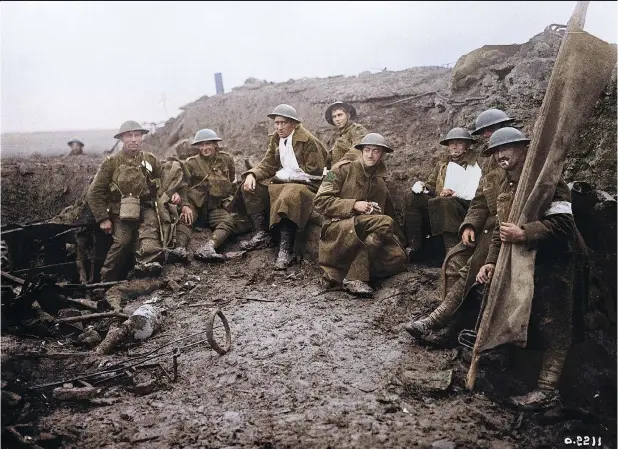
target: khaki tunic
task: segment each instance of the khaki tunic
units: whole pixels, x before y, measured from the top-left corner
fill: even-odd
[[[198,218],[204,219],[208,227],[213,230],[213,238],[216,248],[230,235],[235,231],[236,221],[234,215],[225,210],[232,198],[234,192],[233,183],[235,179],[235,168],[232,156],[224,152],[218,152],[213,157],[206,157],[199,154],[188,158],[185,163],[189,178],[188,186],[182,190],[183,204],[191,208],[193,215],[192,226]],[[179,225],[178,229],[183,235],[180,243],[186,246],[191,234],[191,228],[184,223]]]
[[[403,271],[407,264],[407,258],[401,243],[403,237],[398,229],[393,205],[386,184],[386,167],[382,161],[373,167],[365,167],[361,158],[354,161],[345,160],[335,165],[324,180],[313,202],[315,210],[324,216],[323,221],[319,249],[319,264],[329,278],[341,282],[361,251],[366,248],[369,258],[371,275],[379,277],[387,276]],[[382,210],[383,214],[360,215],[353,209],[356,201],[376,202]]]
[[[460,242],[448,252],[443,263],[440,282],[440,294],[443,300],[447,293],[460,277],[466,279],[465,289],[466,294],[474,283],[476,275],[486,259],[495,223],[496,208],[489,209],[483,192],[486,175],[499,167],[493,155],[485,157],[479,155],[478,161],[481,166],[482,176],[474,198],[470,203],[465,217],[459,228],[459,235],[460,239],[465,228],[470,226],[474,229],[476,246],[469,247]]]
[[[162,163],[162,168],[161,185],[159,189],[157,202],[158,204],[158,210],[161,222],[164,248],[175,247],[179,222],[179,207],[170,202],[171,199],[166,192],[176,190],[182,196],[182,191],[187,188],[188,178],[183,162],[175,157],[169,157],[166,161]]]
[[[135,157],[131,157],[123,150],[104,159],[88,190],[87,200],[97,223],[111,218],[113,225],[113,241],[101,271],[101,281],[112,281],[117,279],[129,259],[131,253],[135,252],[137,262],[147,263],[157,259],[161,253],[162,247],[157,216],[152,201],[151,194],[146,181],[146,172],[158,189],[161,185],[161,165],[153,154],[140,151]],[[139,197],[141,204],[140,221],[124,221],[119,218],[121,196]],[[165,193],[170,197],[176,192],[171,190]],[[143,168],[142,163],[146,164],[149,168]],[[137,250],[134,249],[137,242]]]
[[[408,189],[405,194],[404,209],[404,225],[407,241],[421,243],[425,234],[440,235],[445,232],[457,233],[471,202],[455,197],[440,197],[439,193],[443,190],[448,165],[451,160],[450,158],[437,164],[425,183],[428,194],[423,193],[417,194]],[[460,161],[455,161],[462,167],[475,164],[477,160],[477,154],[471,151]]]
[[[583,319],[588,290],[589,260],[584,242],[576,228],[572,213],[552,213],[542,216],[539,220],[520,225],[526,234],[526,245],[529,250],[537,250],[535,261],[534,292],[531,315],[531,333],[538,337],[530,339],[532,346],[537,340],[541,347],[566,352],[571,343],[574,323],[578,334],[583,328]],[[488,175],[485,192],[486,197],[496,204],[498,219],[495,224],[486,263],[496,263],[501,245],[499,223],[508,220],[518,183],[517,180],[511,179],[508,172],[498,169]],[[570,190],[562,179],[558,184],[552,200],[552,206],[558,202],[571,204]]]
[[[313,198],[320,184],[320,181],[314,181],[309,184],[291,183],[273,183],[269,180],[282,168],[279,150],[279,137],[276,133],[269,137],[268,149],[262,161],[254,168],[242,174],[243,180],[249,172],[255,176],[257,183],[255,192],[242,192],[247,213],[251,215],[265,211],[269,211],[271,228],[279,223],[282,218],[287,218],[296,224],[300,230],[303,230],[311,215]],[[326,163],[327,153],[323,144],[299,123],[295,129],[292,141],[292,145],[299,167],[307,174],[321,176]]]
[[[363,153],[353,147],[358,144],[359,144],[363,137],[369,133],[363,125],[353,122],[349,122],[342,130],[337,130],[338,135],[331,149],[331,166],[342,160],[345,156],[352,161]]]

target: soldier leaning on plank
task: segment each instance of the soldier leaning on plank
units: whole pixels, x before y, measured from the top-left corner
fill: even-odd
[[[538,220],[518,226],[507,221],[526,158],[529,140],[518,129],[507,127],[494,132],[485,151],[486,155],[493,154],[499,166],[484,178],[481,197],[489,214],[497,216],[485,263],[476,274],[476,282],[483,285],[490,282],[498,257],[501,245],[505,243],[524,245],[528,249],[537,251],[534,270],[534,291],[529,332],[537,336],[528,341],[540,341],[545,353],[536,389],[525,395],[511,398],[514,405],[527,409],[550,407],[560,402],[557,386],[572,339],[575,322],[583,316],[583,307],[587,294],[587,275],[588,259],[585,245],[575,225],[572,213],[570,191],[565,182],[561,180],[558,184],[550,204]],[[413,337],[422,338],[429,330],[443,327],[459,306],[463,298],[465,279],[461,277],[448,293],[444,302],[427,317],[406,325],[406,329]]]

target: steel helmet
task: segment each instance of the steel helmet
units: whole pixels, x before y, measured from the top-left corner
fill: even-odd
[[[84,143],[78,139],[73,139],[69,141],[68,140],[67,145],[72,145],[74,143],[76,143],[82,146],[84,146]]]
[[[508,144],[517,143],[528,143],[531,141],[522,132],[515,128],[511,127],[506,127],[500,129],[493,133],[489,140],[488,147],[483,151],[483,155],[489,155],[491,154],[500,147]]]
[[[382,147],[386,153],[392,153],[393,151],[388,142],[383,136],[377,133],[370,133],[363,137],[360,143],[354,146],[355,149],[361,150],[367,145],[372,145]]]
[[[276,116],[280,116],[292,119],[300,123],[301,121],[298,116],[297,112],[292,106],[285,104],[280,104],[274,108],[273,112],[267,115],[268,118],[275,119]]]
[[[447,134],[445,138],[439,142],[442,145],[448,145],[451,140],[460,140],[469,141],[469,143],[477,142],[465,128],[457,127],[450,130]]]
[[[484,129],[490,126],[498,124],[503,123],[513,122],[515,120],[507,116],[507,115],[504,111],[494,108],[483,111],[476,119],[475,123],[476,129],[470,134],[475,135],[480,134]]]
[[[122,134],[132,131],[140,131],[144,135],[150,132],[149,130],[142,128],[138,122],[130,120],[123,123],[120,127],[118,133],[113,137],[116,139],[120,139]]]
[[[346,102],[338,101],[330,105],[325,112],[325,119],[329,124],[335,126],[332,118],[332,114],[333,110],[337,109],[341,109],[345,111],[349,114],[349,120],[355,120],[357,116],[357,112],[354,106]]]
[[[196,132],[193,142],[192,141],[191,146],[194,146],[201,142],[214,141],[219,141],[224,140],[217,136],[216,132],[211,129],[202,129]]]

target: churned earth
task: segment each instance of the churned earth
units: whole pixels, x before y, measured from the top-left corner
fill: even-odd
[[[401,329],[406,320],[431,310],[436,301],[434,290],[440,271],[435,265],[409,265],[408,270],[380,283],[374,299],[356,299],[343,292],[322,292],[317,282],[320,267],[306,260],[282,273],[271,270],[275,249],[254,251],[220,265],[191,262],[190,266],[167,266],[164,276],[182,288],[175,292],[169,287],[131,301],[126,308],[130,311],[150,299],[168,312],[160,331],[143,343],[120,347],[112,356],[63,358],[11,358],[11,354],[79,351],[66,339],[17,339],[3,334],[3,379],[11,386],[20,385],[30,408],[30,425],[22,429],[43,447],[86,448],[483,448],[497,449],[565,447],[564,438],[577,435],[602,436],[604,447],[615,447],[615,348],[601,348],[609,340],[590,333],[585,343],[574,349],[563,384],[566,408],[543,414],[521,414],[504,406],[499,399],[508,394],[523,393],[534,384],[534,375],[525,374],[535,361],[521,351],[513,371],[501,372],[488,367],[480,371],[475,392],[468,392],[464,385],[468,367],[459,348],[436,349],[418,345]],[[178,378],[174,383],[157,369],[141,370],[133,375],[157,381],[154,392],[132,392],[124,378],[111,379],[100,385],[99,397],[117,401],[106,406],[54,401],[50,388],[27,392],[23,387],[66,379],[101,369],[101,361],[120,361],[131,355],[146,353],[174,340],[204,330],[208,314],[220,307],[231,325],[232,349],[222,357],[204,343],[182,352],[178,360]],[[205,338],[199,335],[166,347],[162,352]],[[169,372],[173,371],[170,355],[159,359]],[[200,232],[191,244],[195,248],[206,236]],[[222,342],[220,322],[216,320],[215,337]],[[614,363],[598,358],[612,351]]]

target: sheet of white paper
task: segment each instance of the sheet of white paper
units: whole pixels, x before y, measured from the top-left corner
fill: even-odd
[[[480,167],[476,163],[471,166],[469,165],[465,168],[454,162],[449,162],[446,173],[444,187],[452,190],[455,192],[455,196],[467,200],[472,200],[476,192],[482,174]]]

